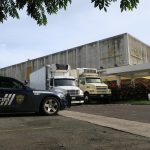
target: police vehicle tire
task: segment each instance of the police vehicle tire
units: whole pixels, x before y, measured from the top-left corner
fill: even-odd
[[[57,98],[53,97],[48,97],[44,99],[41,105],[40,112],[45,115],[51,115],[49,116],[56,115],[60,109],[60,104]]]

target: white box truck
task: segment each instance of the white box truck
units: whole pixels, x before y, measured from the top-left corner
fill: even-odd
[[[80,104],[84,103],[84,97],[83,92],[77,85],[76,79],[73,77],[69,75],[70,67],[69,65],[56,64],[53,64],[45,66],[38,70],[30,74],[30,87],[33,88],[40,90],[52,90],[56,91],[57,90],[61,91],[67,95],[67,94],[70,95],[72,105],[73,104]]]
[[[79,88],[84,92],[84,99],[85,103],[89,102],[93,100],[97,100],[97,101],[106,103],[110,101],[111,91],[106,84],[102,82],[101,78],[98,76],[97,69],[95,68],[78,68],[70,71],[70,75],[75,77],[78,81]]]

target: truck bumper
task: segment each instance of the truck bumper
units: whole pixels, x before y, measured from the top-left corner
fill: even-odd
[[[84,97],[82,96],[70,96],[71,100],[71,104],[83,104],[84,102]]]
[[[90,99],[98,99],[96,100],[103,99],[107,99],[111,97],[111,94],[90,94]]]

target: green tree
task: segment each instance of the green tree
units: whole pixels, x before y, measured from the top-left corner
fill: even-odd
[[[8,18],[9,16],[15,18],[19,18],[19,16],[18,11],[22,9],[26,9],[27,15],[31,16],[32,18],[36,20],[38,25],[46,25],[47,23],[47,21],[46,12],[51,15],[51,14],[55,14],[59,11],[58,10],[62,9],[66,10],[67,7],[70,3],[71,5],[72,0],[0,0],[0,22],[2,22]],[[132,10],[137,7],[138,2],[139,4],[139,0],[120,0],[120,7],[121,11]],[[97,7],[101,10],[107,11],[107,9],[111,4],[112,3],[118,1],[116,0],[91,0],[91,4],[92,2],[94,5],[94,7]]]

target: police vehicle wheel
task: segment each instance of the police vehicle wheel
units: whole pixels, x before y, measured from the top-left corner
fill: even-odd
[[[41,112],[46,115],[56,115],[57,113],[60,109],[60,105],[58,100],[54,97],[50,97],[46,98],[43,102],[41,106]]]
[[[90,98],[89,93],[85,93],[84,96],[84,103],[89,103],[90,102]]]

